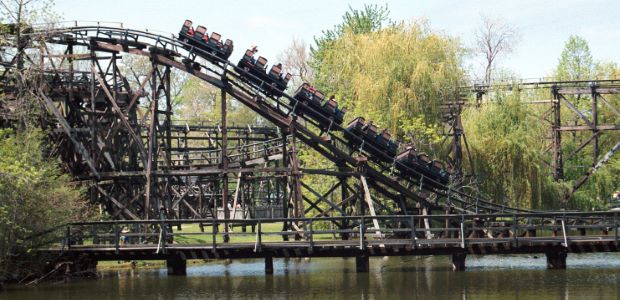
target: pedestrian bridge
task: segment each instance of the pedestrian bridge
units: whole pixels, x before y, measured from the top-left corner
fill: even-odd
[[[461,271],[465,269],[465,259],[468,254],[480,255],[499,254],[546,254],[548,268],[566,268],[567,253],[618,252],[618,212],[577,213],[573,212],[550,212],[546,213],[373,216],[226,220],[210,219],[109,221],[70,223],[45,233],[49,245],[37,249],[39,254],[74,263],[75,268],[94,267],[98,261],[115,260],[166,260],[169,274],[185,274],[187,259],[222,259],[265,258],[267,274],[273,272],[273,258],[306,257],[356,257],[357,272],[368,271],[368,258],[372,256],[451,255],[454,270]]]

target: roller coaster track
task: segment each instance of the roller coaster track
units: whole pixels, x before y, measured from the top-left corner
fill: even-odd
[[[70,44],[85,47],[93,52],[124,53],[146,57],[156,64],[173,68],[186,72],[221,90],[251,109],[290,136],[293,142],[297,140],[319,153],[337,166],[337,170],[298,170],[306,174],[316,174],[359,178],[380,196],[389,200],[406,215],[414,206],[440,209],[449,208],[462,213],[519,213],[532,211],[497,204],[454,187],[443,185],[406,166],[400,167],[413,176],[396,171],[395,165],[400,162],[384,163],[379,161],[394,160],[386,154],[378,159],[372,157],[366,158],[359,148],[351,147],[349,142],[342,137],[344,129],[335,123],[325,132],[320,129],[316,120],[309,118],[307,114],[299,114],[299,110],[309,111],[311,108],[285,94],[278,98],[267,96],[258,87],[248,84],[240,75],[242,71],[233,63],[219,59],[204,51],[172,38],[148,32],[121,28],[93,26],[77,26],[37,32],[29,35],[34,40],[38,37],[43,37],[47,45],[66,45]],[[364,143],[362,137],[354,136],[363,147],[374,147]],[[214,64],[202,61],[201,57],[210,57]],[[5,64],[5,73],[12,67]]]

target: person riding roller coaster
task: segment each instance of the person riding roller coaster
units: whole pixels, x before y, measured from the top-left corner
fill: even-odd
[[[256,64],[257,60],[254,56],[258,51],[257,47],[256,45],[252,45],[250,48],[250,50],[252,54],[251,59],[252,57],[253,64]]]

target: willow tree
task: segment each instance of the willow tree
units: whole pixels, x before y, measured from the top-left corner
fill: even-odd
[[[348,29],[324,51],[321,64],[316,67],[315,81],[319,88],[341,100],[341,104],[348,107],[347,119],[356,116],[363,116],[388,129],[402,138],[406,136],[428,137],[427,142],[437,142],[437,127],[440,122],[440,105],[444,102],[458,99],[458,90],[463,74],[461,67],[461,50],[458,41],[433,30],[424,22],[394,25],[377,31],[358,34]]]
[[[462,114],[464,129],[467,134],[474,161],[475,170],[481,185],[481,192],[496,202],[526,208],[549,208],[555,205],[552,200],[560,193],[561,187],[554,185],[548,174],[548,167],[543,163],[546,157],[544,140],[548,132],[548,127],[536,118],[537,112],[533,112],[533,107],[523,103],[521,98],[526,96],[516,92],[497,92],[495,100],[479,108],[469,107]]]
[[[318,69],[322,64],[325,53],[332,47],[333,43],[341,38],[347,32],[354,34],[364,34],[381,30],[389,18],[389,10],[387,6],[365,5],[363,9],[359,10],[349,6],[349,10],[342,17],[342,22],[336,25],[331,29],[322,31],[321,37],[315,37],[315,46],[311,48],[312,59],[309,64]]]

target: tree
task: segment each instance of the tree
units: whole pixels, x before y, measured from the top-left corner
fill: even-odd
[[[566,42],[555,70],[555,80],[574,81],[616,78],[619,73],[617,64],[608,62],[597,63],[592,55],[587,41],[582,37],[575,35],[571,35]],[[603,207],[604,200],[620,187],[617,180],[617,175],[620,168],[620,159],[612,157],[605,165],[589,178],[587,182],[573,193],[567,193],[566,196],[572,196],[568,205],[582,207],[599,209]],[[581,166],[588,167],[593,165],[591,154],[593,142],[563,162],[567,166]],[[565,153],[573,153],[585,141],[591,137],[591,132],[578,132],[571,132],[573,139],[563,139],[563,148]],[[564,97],[588,118],[592,113],[591,97],[581,95],[568,95]],[[609,149],[615,145],[620,138],[618,132],[611,131],[603,133],[596,139],[600,149]],[[617,122],[618,116],[611,110],[601,109],[598,113],[598,123],[613,124]],[[582,119],[567,107],[562,107],[562,122],[578,125]],[[566,182],[570,184],[584,175],[584,169],[567,167],[564,174]],[[620,101],[617,95],[606,95],[605,99],[615,107],[620,106]]]
[[[12,106],[12,116],[18,120],[17,128],[21,130],[32,125],[39,126],[36,123],[42,114],[42,110],[36,99],[33,98],[29,92],[34,90],[40,86],[40,82],[32,79],[40,75],[28,69],[24,65],[27,60],[33,63],[41,60],[36,57],[29,57],[28,48],[27,46],[33,42],[31,36],[25,36],[25,33],[32,30],[32,23],[39,23],[40,29],[52,27],[58,16],[52,10],[53,0],[0,0],[0,24],[5,24],[2,29],[3,33],[8,33],[8,39],[5,43],[10,50],[6,50],[0,51],[0,60],[8,62],[15,68],[7,76],[13,77],[17,91],[11,104],[3,103],[7,106]],[[36,50],[33,55],[36,55]]]
[[[313,83],[314,79],[314,70],[310,65],[311,55],[309,45],[305,42],[303,40],[293,39],[292,43],[278,57],[284,66],[284,71],[289,73],[293,76],[289,84],[289,88],[293,89],[305,82]]]
[[[220,90],[205,83],[196,77],[192,77],[185,81],[176,100],[178,104],[175,108],[175,118],[191,122],[205,122],[214,125],[218,125],[221,119],[221,94]],[[249,108],[243,105],[231,97],[227,97],[228,104],[227,117],[227,124],[240,126],[260,124],[264,120]]]
[[[147,57],[136,55],[125,55],[119,64],[119,68],[121,72],[132,86],[138,87],[143,79],[153,68],[153,62]],[[187,73],[175,68],[170,68],[170,93],[172,110],[175,110],[180,104],[180,97],[182,90],[189,76]],[[146,84],[145,89],[148,94],[152,93],[150,84]],[[90,70],[90,66],[87,66],[86,70]]]
[[[379,31],[388,19],[389,11],[387,6],[365,5],[363,10],[352,9],[349,5],[349,11],[344,14],[342,18],[342,23],[336,25],[330,30],[326,30],[322,31],[322,36],[315,38],[315,47],[311,47],[312,61],[312,66],[316,68],[322,64],[323,56],[324,52],[331,47],[332,43],[343,35],[347,30],[354,34],[360,34]]]
[[[484,80],[486,84],[490,84],[494,67],[499,55],[503,53],[507,54],[512,52],[518,39],[518,33],[516,28],[497,19],[492,19],[483,15],[481,17],[481,24],[475,33],[475,44],[474,51],[479,54],[484,56],[485,62],[485,71]]]
[[[545,139],[547,127],[533,116],[537,107],[528,106],[522,102],[528,95],[517,92],[497,91],[494,100],[479,108],[473,107],[466,108],[462,115],[463,127],[468,139],[474,161],[475,171],[478,177],[482,194],[499,203],[516,207],[537,208],[553,208],[556,203],[544,201],[551,199],[557,199],[557,189],[544,171],[548,168],[543,163],[545,155],[544,143],[539,142]]]
[[[595,65],[586,40],[576,35],[571,35],[565,44],[564,48],[559,59],[555,72],[555,79],[561,81],[569,81],[590,79],[594,74]],[[571,102],[574,106],[583,111],[590,109],[589,101],[585,101],[581,94],[566,96],[567,100]],[[561,113],[565,122],[571,122],[576,126],[581,119],[571,111],[567,111],[567,113]],[[573,145],[568,145],[576,147],[582,135],[575,131],[571,132]],[[575,177],[581,172],[573,172]],[[565,174],[567,178],[570,178],[570,174]]]
[[[425,137],[429,131],[437,133],[437,126],[441,121],[440,103],[457,99],[463,72],[460,66],[462,51],[457,41],[432,31],[424,21],[415,23],[395,25],[375,32],[356,34],[350,30],[346,30],[341,37],[333,41],[331,47],[323,51],[323,60],[315,75],[316,86],[327,94],[333,94],[340,100],[339,104],[350,108],[347,117],[363,116],[388,129],[400,138],[407,136]],[[434,137],[425,141],[428,145],[434,142]]]
[[[556,79],[568,81],[573,80],[584,80],[591,79],[595,72],[596,65],[593,60],[588,43],[584,38],[576,35],[571,35],[565,45],[560,57],[555,73]]]
[[[10,24],[2,27],[2,32],[7,34],[0,55],[3,61],[13,65],[7,77],[13,80],[15,91],[11,97],[3,96],[2,105],[11,106],[11,126],[17,129],[0,128],[0,197],[0,281],[9,280],[18,280],[26,276],[32,276],[43,270],[44,263],[35,259],[19,261],[15,258],[24,258],[29,252],[29,243],[37,242],[39,238],[28,238],[29,236],[68,222],[82,220],[87,217],[90,209],[81,189],[71,182],[71,177],[63,173],[58,159],[48,155],[50,146],[46,133],[38,129],[41,125],[40,118],[45,117],[45,111],[34,93],[41,86],[40,69],[44,66],[34,66],[39,60],[37,49],[31,51],[29,46],[38,42],[30,35],[24,35],[32,29],[33,23],[38,23],[37,29],[44,29],[44,23],[51,27],[57,15],[50,9],[54,1],[42,0],[1,0],[0,5],[0,23]]]
[[[68,222],[82,220],[87,217],[90,210],[81,190],[70,184],[71,177],[62,173],[58,159],[45,156],[45,134],[39,130],[29,130],[18,132],[8,129],[0,129],[0,197],[0,282],[4,280],[17,280],[41,270],[43,263],[35,261],[20,263],[13,258],[27,253],[29,249],[25,241],[28,236],[50,229]],[[36,242],[36,240],[29,240],[26,242]]]

